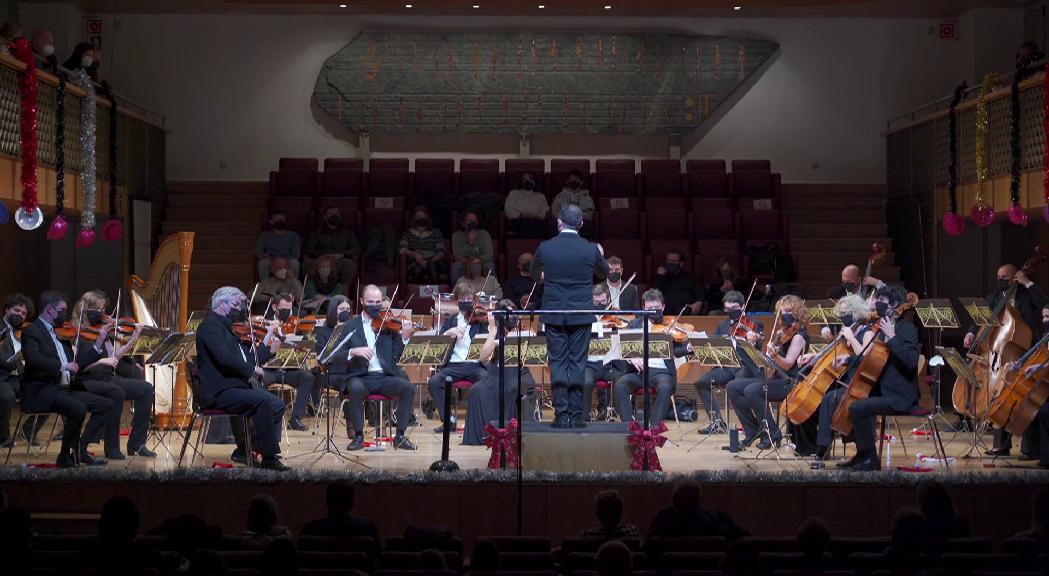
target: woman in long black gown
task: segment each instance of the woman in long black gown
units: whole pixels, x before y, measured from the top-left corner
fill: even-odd
[[[493,314],[488,313],[489,326],[488,335],[480,355],[481,362],[487,364],[488,374],[472,386],[468,396],[466,420],[463,439],[463,445],[484,445],[486,435],[485,428],[489,422],[499,420],[499,388],[500,380],[498,370],[498,323]],[[504,370],[504,411],[506,422],[516,416],[518,380],[520,374],[522,392],[535,388],[535,382],[527,368],[519,369],[515,366],[511,367],[507,366]],[[517,322],[516,317],[508,317],[506,323],[509,330],[507,336],[519,336],[515,330]],[[503,299],[499,304],[500,308],[515,309],[512,301]]]

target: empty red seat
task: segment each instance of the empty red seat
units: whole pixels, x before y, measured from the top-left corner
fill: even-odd
[[[367,180],[367,192],[368,196],[407,197],[410,191],[409,159],[405,158],[374,158],[369,161],[369,170]]]
[[[589,190],[593,189],[591,178],[590,160],[585,159],[551,159],[550,166],[548,189],[548,195],[551,199],[563,190],[566,181],[572,171],[577,170],[583,175],[584,181],[584,186]]]
[[[601,239],[614,238],[627,238],[638,239],[642,237],[641,222],[637,198],[599,198],[598,203],[600,233]]]
[[[711,209],[693,210],[692,215],[692,228],[694,237],[698,239],[734,239],[736,235],[736,214],[731,208],[712,208]]]
[[[635,163],[633,159],[603,159],[596,161],[595,166],[594,189],[591,194],[597,197],[611,198],[622,197],[637,197]]]
[[[530,172],[533,176],[536,183],[536,190],[549,196],[547,189],[547,180],[545,177],[545,162],[541,159],[506,159],[504,165],[504,194],[519,187],[522,177],[526,172]]]
[[[761,239],[778,239],[785,238],[786,227],[784,223],[782,213],[778,210],[762,210],[744,209],[739,212],[740,235],[744,240]]]
[[[683,206],[683,198],[647,198],[646,203],[646,208],[644,212],[644,220],[648,238],[674,238],[687,241],[690,237],[688,215]]]
[[[732,197],[700,197],[691,199],[691,210],[694,212],[710,209],[724,209],[735,210],[735,204]]]
[[[317,194],[319,177],[318,167],[319,163],[316,158],[283,158],[279,159],[278,171],[270,173],[270,196],[312,197]]]
[[[461,159],[459,172],[460,184],[460,194],[465,197],[483,194],[500,194],[502,190],[499,163],[499,159]]]
[[[419,202],[425,202],[428,197],[439,196],[455,196],[455,168],[453,159],[443,159],[417,158],[415,162],[415,171],[413,183],[414,198]]]
[[[779,198],[780,174],[772,174],[770,161],[766,160],[734,160],[732,164],[731,185],[732,194],[737,197],[758,198]]]
[[[324,172],[321,178],[320,197],[358,197],[363,195],[364,187],[364,165],[362,159],[354,158],[330,158],[324,160]]]
[[[726,170],[725,160],[687,160],[685,166],[684,180],[688,195],[693,198],[701,197],[705,198],[724,197],[730,197],[730,190]]]
[[[681,170],[681,161],[676,159],[650,159],[640,161],[641,171],[640,178],[642,195],[647,198],[660,197],[681,197],[685,196]]]

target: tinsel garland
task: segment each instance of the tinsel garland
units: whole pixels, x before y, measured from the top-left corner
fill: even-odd
[[[97,113],[96,93],[92,82],[84,68],[77,68],[73,73],[75,82],[86,92],[82,103],[81,120],[81,133],[80,137],[82,164],[81,176],[83,180],[84,190],[84,204],[81,215],[81,230],[76,240],[76,245],[83,248],[92,245],[95,239],[95,234],[97,198],[96,145]]]
[[[987,104],[988,95],[997,87],[997,75],[993,72],[988,72],[980,89],[976,107],[976,123],[975,130],[976,136],[975,157],[977,186],[976,191],[976,200],[970,213],[974,223],[981,227],[987,227],[993,223],[995,215],[994,208],[987,203],[984,197],[989,171],[988,154],[989,114]]]
[[[56,202],[54,213],[54,218],[47,234],[47,239],[56,240],[63,238],[68,230],[68,221],[64,218],[65,188],[64,166],[65,160],[65,138],[66,120],[65,116],[66,84],[65,75],[57,74],[59,82],[56,93],[55,116],[55,127],[56,131],[55,142]]]
[[[122,224],[118,216],[117,150],[118,139],[117,135],[118,117],[117,103],[114,92],[108,83],[102,83],[105,93],[111,104],[108,119],[108,168],[107,173],[109,181],[109,219],[103,227],[103,238],[109,241],[115,241],[120,239],[123,233]]]
[[[36,59],[30,42],[25,38],[19,38],[10,47],[12,54],[26,65],[20,77],[19,83],[21,116],[20,127],[21,171],[22,199],[20,207],[16,213],[16,223],[25,230],[33,230],[43,223],[43,215],[39,206],[37,173],[38,165],[38,84]]]
[[[1022,110],[1020,100],[1019,85],[1026,76],[1028,72],[1026,59],[1020,59],[1016,64],[1016,69],[1010,86],[1010,150],[1011,158],[1010,171],[1010,206],[1009,213],[1010,221],[1016,225],[1026,226],[1028,222],[1028,217],[1020,201],[1022,140],[1021,139],[1021,120]]]
[[[960,235],[964,230],[965,224],[964,219],[958,214],[957,187],[958,182],[957,169],[958,157],[957,134],[957,118],[956,109],[962,98],[967,87],[964,82],[955,89],[948,113],[948,170],[947,181],[949,200],[949,209],[943,220],[943,225],[948,234],[955,236]]]

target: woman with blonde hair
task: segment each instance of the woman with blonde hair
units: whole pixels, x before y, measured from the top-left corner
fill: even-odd
[[[757,449],[766,450],[779,445],[782,436],[769,403],[783,401],[786,397],[793,382],[777,373],[770,378],[738,378],[728,383],[728,395],[745,432],[741,445],[748,446],[761,436]],[[809,338],[807,333],[810,316],[802,299],[794,295],[785,295],[775,305],[777,330],[773,333],[766,347],[766,352],[772,362],[792,377],[797,373],[800,357],[807,351]]]

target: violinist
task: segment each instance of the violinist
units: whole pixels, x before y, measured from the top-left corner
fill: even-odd
[[[647,370],[649,374],[649,388],[655,390],[655,401],[650,412],[650,428],[658,427],[663,421],[671,407],[671,399],[676,387],[676,367],[673,359],[649,359],[647,367],[641,358],[622,361],[625,372],[616,380],[614,388],[617,412],[626,420],[626,415],[632,414],[631,395],[643,387],[642,372]],[[644,310],[658,312],[659,316],[647,317],[651,326],[663,324],[665,319],[662,315],[664,308],[663,294],[658,289],[649,289],[642,296]],[[684,357],[690,350],[687,341],[682,344],[674,344],[674,357]],[[641,328],[644,318],[636,318],[627,326],[631,328]]]
[[[315,350],[319,357],[324,350],[332,336],[338,332],[339,337],[344,339],[347,332],[343,329],[336,330],[350,321],[353,316],[352,311],[352,305],[349,299],[343,295],[336,295],[331,298],[323,326],[317,327],[314,333],[316,339]],[[326,361],[320,358],[326,369],[325,387],[337,390],[344,396],[347,392],[346,381],[348,380],[349,364],[347,341],[328,353],[332,356]],[[352,425],[351,413],[349,403],[344,403],[343,408],[347,430],[347,437],[351,439],[356,435]]]
[[[609,271],[607,275],[605,284],[612,302],[612,308],[618,310],[636,310],[640,305],[640,300],[638,290],[636,286],[632,284],[624,287],[623,272],[624,272],[622,259],[616,256],[612,256],[607,259]]]
[[[920,353],[917,329],[912,322],[897,315],[896,308],[906,301],[906,292],[902,287],[887,285],[875,291],[874,302],[878,323],[879,335],[890,350],[890,356],[879,382],[880,395],[855,400],[848,409],[853,421],[857,454],[847,462],[839,464],[840,467],[858,471],[880,470],[880,458],[876,450],[875,417],[913,409],[919,402],[919,391],[915,383]]]
[[[696,391],[708,414],[710,422],[706,427],[699,430],[699,434],[723,433],[728,428],[723,418],[716,398],[711,391],[714,386],[723,387],[735,379],[758,378],[762,373],[747,354],[737,351],[737,356],[740,364],[740,368],[715,368],[703,374],[695,383]],[[742,327],[741,319],[743,316],[746,299],[740,291],[730,290],[724,294],[722,305],[728,318],[719,323],[716,329],[717,336],[733,336],[738,325],[741,329],[739,333],[745,334],[746,340],[755,346],[760,339],[765,326],[761,323],[756,321],[756,331]]]
[[[456,341],[451,355],[446,365],[429,378],[428,387],[431,397],[434,401],[441,419],[450,418],[454,427],[455,416],[443,414],[446,378],[450,377],[452,381],[467,380],[475,383],[486,374],[485,368],[478,361],[467,361],[471,341],[478,334],[487,332],[488,326],[486,314],[475,315],[476,301],[472,286],[468,282],[460,281],[453,290],[453,296],[458,302],[458,313],[442,321],[439,331],[442,335],[455,337]],[[443,427],[437,427],[434,433],[440,433]]]
[[[588,356],[584,374],[583,401],[584,417],[586,421],[591,421],[593,393],[596,382],[600,380],[613,383],[615,379],[611,374],[612,365],[610,361],[611,352],[603,356]],[[603,283],[598,283],[593,286],[593,305],[595,310],[602,312],[608,308],[610,302],[608,287]],[[598,390],[598,414],[604,413],[608,405],[608,394],[606,390]],[[608,328],[600,321],[602,317],[598,316],[598,321],[592,325],[591,337],[601,337]]]
[[[305,415],[307,403],[312,398],[316,406],[320,401],[320,393],[315,384],[315,376],[310,372],[303,369],[276,369],[264,368],[263,383],[266,387],[276,384],[287,384],[293,386],[296,390],[295,399],[290,421],[288,425],[292,430],[301,431],[308,431],[308,426],[303,423],[302,419]],[[266,315],[267,321],[276,322],[275,332],[283,336],[287,336],[282,327],[293,317],[293,297],[285,292],[281,292],[273,297]]]
[[[123,460],[124,456],[120,450],[120,416],[126,399],[133,401],[133,416],[131,429],[127,442],[127,454],[151,458],[157,455],[145,446],[154,404],[154,387],[144,377],[139,366],[125,356],[132,350],[141,334],[141,326],[137,325],[126,343],[115,342],[111,337],[118,329],[106,315],[107,299],[102,291],[94,290],[85,293],[73,308],[73,323],[82,330],[93,329],[98,331],[93,340],[81,334],[77,355],[77,360],[81,367],[74,380],[74,384],[89,392],[109,398],[113,404],[115,415],[107,425],[103,436],[93,437],[85,435],[83,443],[92,443],[104,440],[105,458],[112,460]]]
[[[347,382],[349,411],[355,434],[347,448],[351,451],[360,450],[364,445],[364,400],[368,395],[379,394],[397,401],[395,417],[397,430],[393,442],[393,448],[403,450],[415,450],[416,446],[404,435],[411,420],[415,388],[408,379],[403,369],[397,364],[404,350],[404,334],[381,324],[376,330],[375,325],[380,323],[390,311],[383,304],[383,294],[376,285],[367,285],[361,293],[361,314],[349,320],[346,327],[349,335],[347,356],[348,361]]]
[[[762,420],[767,427],[768,437],[763,436],[756,447],[763,451],[779,445],[782,436],[769,403],[785,400],[793,381],[779,376],[767,379],[763,375],[755,378],[737,378],[728,383],[728,396],[744,429],[744,438],[740,445],[748,446],[757,440],[762,431]],[[799,359],[809,346],[807,330],[810,318],[803,300],[797,296],[787,294],[777,301],[775,308],[780,329],[774,332],[766,347],[766,353],[772,362],[792,376],[797,372]]]
[[[1049,468],[1049,402],[1045,402],[1039,409],[1033,421],[1023,435],[1022,452],[1019,460],[1032,460],[1037,458],[1039,467]],[[1049,365],[1035,363],[1023,369],[1028,377],[1034,377],[1037,373],[1046,371]],[[1049,303],[1041,308],[1041,313],[1043,333],[1049,330]],[[1005,365],[1007,372],[1020,369],[1016,362],[1010,362]]]
[[[22,349],[25,365],[22,381],[22,409],[28,412],[58,412],[64,417],[62,444],[57,459],[57,467],[74,467],[79,463],[89,465],[104,465],[107,461],[95,458],[86,451],[86,443],[82,442],[81,430],[86,416],[90,413],[90,421],[84,431],[84,438],[100,437],[110,419],[118,417],[120,407],[114,407],[110,399],[72,386],[73,378],[80,369],[69,341],[59,340],[55,326],[62,327],[71,318],[67,297],[57,291],[44,291],[40,298],[38,318],[22,333]]]
[[[200,324],[195,335],[199,376],[199,388],[196,392],[201,408],[214,408],[245,418],[252,418],[253,449],[262,455],[260,467],[277,471],[291,470],[280,459],[280,440],[285,403],[271,393],[252,385],[251,379],[261,379],[265,373],[261,367],[276,351],[281,342],[273,336],[274,327],[270,327],[260,343],[244,343],[234,332],[234,324],[248,320],[247,297],[239,288],[227,286],[215,290],[210,301],[210,311]],[[253,455],[246,453],[239,426],[232,426],[238,445],[231,459],[237,462],[247,462]]]
[[[1049,303],[1049,295],[1015,266],[1011,264],[1005,264],[997,269],[996,290],[985,297],[988,307],[995,310],[1010,288],[1014,281],[1017,285],[1013,302],[1032,334],[1032,342],[1040,339],[1043,333],[1041,318],[1041,308]],[[995,431],[993,448],[987,451],[987,454],[997,456],[1008,456],[1011,450],[1011,436],[1005,429]],[[974,323],[968,329],[963,341],[965,348],[971,348],[975,342],[979,328]]]
[[[542,285],[537,283],[531,278],[530,271],[534,257],[530,252],[524,252],[518,257],[516,270],[512,271],[503,286],[504,297],[512,301],[516,307],[523,307],[527,304],[528,308],[536,308],[541,300]]]
[[[14,293],[7,296],[4,302],[3,315],[0,319],[0,445],[9,446],[14,440],[10,427],[10,417],[16,401],[16,394],[21,383],[22,364],[20,357],[22,346],[18,335],[25,321],[32,312],[32,301],[21,293]],[[27,436],[33,436],[31,431]]]

